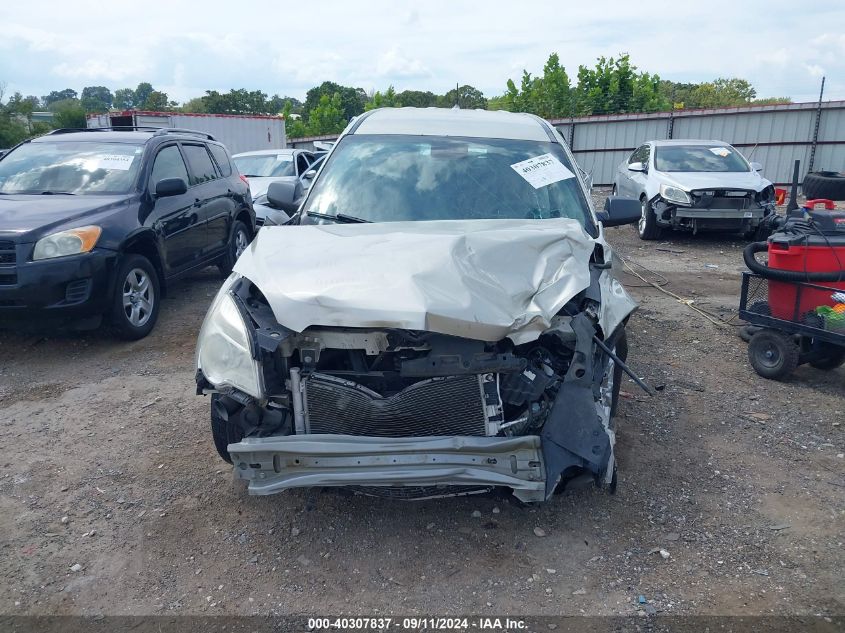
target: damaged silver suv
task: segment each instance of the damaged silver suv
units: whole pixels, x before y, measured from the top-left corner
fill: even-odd
[[[593,213],[586,188],[560,135],[549,123],[532,115],[500,112],[402,108],[374,110],[353,120],[337,142],[297,212],[287,225],[264,228],[240,259],[209,310],[199,336],[197,355],[198,393],[211,394],[211,423],[216,448],[255,494],[272,494],[292,487],[347,486],[366,494],[408,498],[425,498],[473,493],[504,486],[525,502],[542,501],[574,477],[591,476],[599,486],[615,486],[614,413],[627,349],[624,326],[636,305],[618,281],[619,266],[603,236],[603,226],[637,222],[641,213],[638,201],[611,197],[603,212]],[[275,185],[274,198],[290,205],[302,195],[295,180]]]

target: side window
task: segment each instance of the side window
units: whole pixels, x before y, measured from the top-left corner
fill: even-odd
[[[628,161],[628,164],[631,164],[635,162],[646,162],[647,160],[648,145],[643,145],[638,148],[633,152]]]
[[[210,151],[216,162],[222,176],[225,177],[231,176],[232,172],[232,166],[226,149],[222,146],[213,144],[209,144]]]
[[[205,146],[203,145],[183,144],[182,147],[185,153],[188,164],[190,168],[191,176],[190,184],[193,185],[199,184],[216,179],[217,177],[212,160]]]
[[[304,174],[309,168],[309,164],[306,159],[304,154],[301,153],[297,155],[297,171],[299,175]]]
[[[650,153],[651,147],[648,145],[644,145],[642,149],[642,156],[640,160],[647,169],[649,165]]]
[[[152,190],[161,179],[172,178],[182,178],[187,184],[189,180],[187,170],[179,149],[176,145],[170,145],[165,147],[159,151],[155,158],[150,178],[150,186]]]

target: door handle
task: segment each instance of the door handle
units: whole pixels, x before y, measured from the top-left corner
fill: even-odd
[[[202,203],[202,201],[198,198],[196,198],[194,203],[193,206],[196,207],[200,207]]]

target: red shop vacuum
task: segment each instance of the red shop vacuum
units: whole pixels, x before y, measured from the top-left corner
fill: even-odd
[[[830,292],[808,288],[803,290],[798,301],[796,282],[819,284],[845,291],[845,210],[837,211],[833,202],[829,200],[808,200],[800,210],[791,212],[786,218],[781,227],[764,242],[749,243],[743,254],[745,262],[749,269],[769,281],[768,303],[771,315],[777,318],[797,321],[820,306],[827,305],[832,307],[835,303]],[[758,262],[754,255],[761,252],[768,252],[768,264]],[[815,209],[821,205],[823,210]]]

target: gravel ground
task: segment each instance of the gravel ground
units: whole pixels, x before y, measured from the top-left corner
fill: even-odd
[[[630,362],[660,392],[651,399],[630,382],[623,385],[618,436],[619,486],[615,496],[592,488],[564,492],[545,505],[524,507],[503,494],[402,504],[321,489],[250,498],[212,448],[207,399],[194,395],[193,357],[196,332],[221,278],[211,269],[179,284],[164,304],[158,327],[148,339],[128,344],[100,334],[0,334],[0,533],[0,614],[180,614],[403,613],[619,614],[650,613],[734,615],[845,613],[845,510],[844,369],[826,372],[803,366],[784,384],[760,379],[749,366],[735,323],[717,328],[684,305],[631,276],[629,288],[642,305],[629,326]],[[610,243],[650,279],[666,278],[667,288],[730,321],[738,303],[742,241],[729,235],[673,236],[669,242],[640,242],[631,226],[608,230]]]

